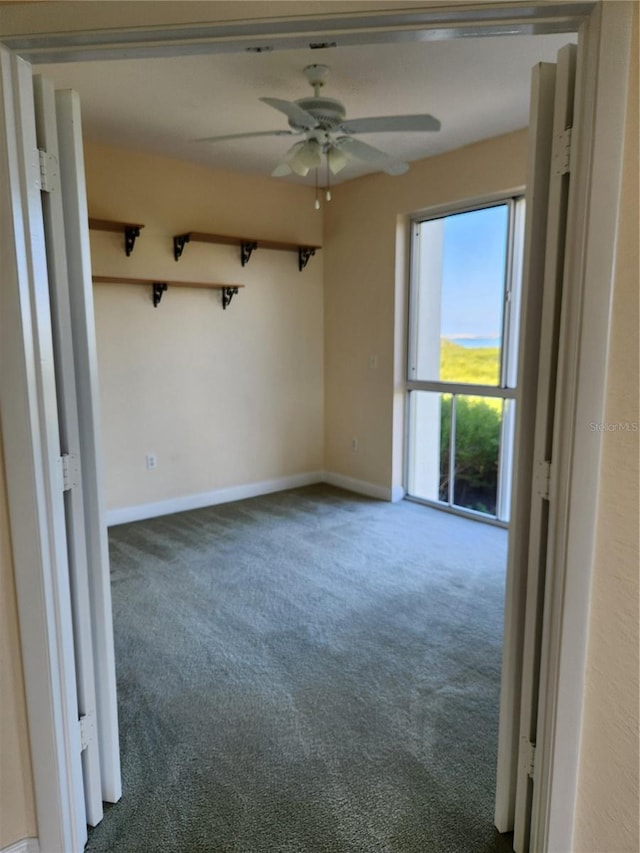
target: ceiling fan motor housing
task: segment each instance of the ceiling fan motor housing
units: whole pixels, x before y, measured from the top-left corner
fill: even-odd
[[[294,101],[297,105],[310,114],[316,119],[318,128],[325,130],[332,130],[344,121],[346,115],[346,111],[342,103],[335,99],[323,97],[308,97]],[[299,130],[303,129],[290,120],[290,124],[292,128]]]

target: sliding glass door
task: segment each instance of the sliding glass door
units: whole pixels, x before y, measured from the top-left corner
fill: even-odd
[[[414,221],[412,247],[412,276],[408,370],[409,429],[407,463],[407,489],[409,497],[507,523],[509,516],[515,410],[524,199],[513,198]]]

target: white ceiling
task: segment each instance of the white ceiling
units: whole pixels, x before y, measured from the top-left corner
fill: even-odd
[[[429,112],[441,120],[442,128],[438,133],[393,133],[362,134],[357,137],[403,160],[416,160],[526,126],[528,120],[530,72],[538,61],[553,61],[558,49],[576,36],[564,35],[486,37],[412,43],[346,47],[322,50],[285,50],[256,54],[226,54],[160,59],[100,61],[38,66],[36,70],[54,79],[58,88],[72,87],[80,93],[86,139],[129,148],[139,149],[240,172],[268,175],[294,140],[282,136],[204,144],[191,141],[204,136],[289,128],[285,116],[257,100],[261,95],[293,100],[313,94],[301,71],[307,64],[321,62],[331,66],[331,74],[322,94],[343,101],[349,118]],[[352,163],[332,182],[336,183],[372,172],[371,167]],[[284,178],[311,183],[315,176]]]

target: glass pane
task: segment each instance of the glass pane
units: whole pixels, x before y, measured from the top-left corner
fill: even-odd
[[[414,309],[414,355],[410,376],[418,380],[482,384],[495,386],[500,383],[500,370],[509,211],[508,204],[495,206],[418,223],[417,266],[417,280]]]
[[[410,436],[408,486],[408,492],[412,496],[428,500],[448,502],[449,456],[449,430],[451,415],[451,396],[432,392],[412,391],[410,395]]]
[[[455,400],[455,467],[453,501],[456,506],[496,516],[498,485],[501,430],[503,411],[503,400],[496,398],[458,395]]]
[[[442,399],[440,414],[440,473],[439,500],[449,504],[450,500],[450,474],[451,456],[450,452],[451,446],[451,420],[453,395],[447,394],[440,395]]]

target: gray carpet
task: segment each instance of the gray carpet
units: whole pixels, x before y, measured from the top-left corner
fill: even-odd
[[[492,853],[511,849],[492,827],[506,531],[406,502],[392,505],[363,498],[326,486],[317,486],[112,528],[110,540],[124,795],[90,834],[88,853],[150,851],[244,853]]]

